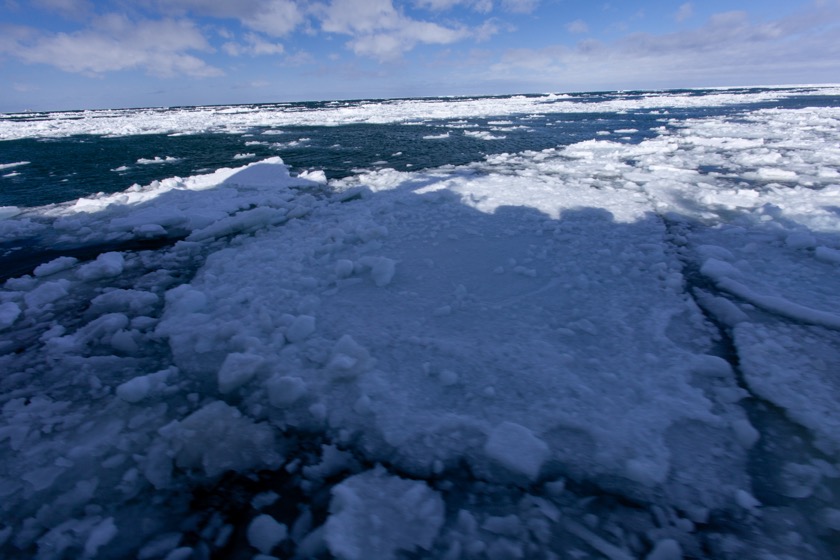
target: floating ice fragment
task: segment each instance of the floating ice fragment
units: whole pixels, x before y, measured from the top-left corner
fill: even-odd
[[[185,314],[196,313],[204,310],[207,304],[207,297],[204,292],[197,290],[186,284],[184,284],[166,292],[165,299],[171,313],[178,315]]]
[[[627,460],[625,473],[628,478],[635,481],[648,486],[654,486],[664,482],[669,472],[669,465],[667,461],[662,461],[658,462],[648,459],[637,459]]]
[[[10,327],[17,320],[21,313],[20,307],[15,302],[7,302],[0,304],[0,330]]]
[[[357,262],[362,266],[370,269],[372,278],[375,284],[379,287],[383,287],[391,283],[396,271],[396,261],[385,257],[363,257]]]
[[[750,178],[755,178],[766,181],[777,181],[788,182],[795,181],[799,178],[795,172],[777,168],[762,167],[753,173],[744,173],[745,177]]]
[[[280,408],[286,407],[298,401],[306,392],[306,385],[300,377],[284,376],[277,374],[269,379],[265,384],[271,405]]]
[[[304,340],[316,331],[316,321],[315,317],[308,315],[300,315],[294,319],[290,326],[286,329],[285,336],[289,342],[299,342]]]
[[[21,162],[17,162],[0,164],[0,170],[3,170],[12,168],[29,164],[31,162],[27,161],[19,161]]]
[[[754,510],[761,506],[761,502],[755,498],[752,494],[742,489],[736,490],[735,499],[737,504],[742,508],[750,510]]]
[[[353,261],[346,259],[341,259],[336,261],[334,270],[337,277],[340,278],[346,278],[352,275],[354,270],[354,265]]]
[[[182,538],[182,534],[178,532],[172,532],[159,535],[143,546],[137,554],[137,560],[148,560],[163,557],[169,552],[176,549]]]
[[[176,158],[171,156],[167,156],[163,158],[156,156],[152,159],[144,158],[139,158],[136,162],[137,164],[146,165],[152,164],[173,163],[180,161],[180,158]]]
[[[713,378],[728,378],[732,376],[732,366],[725,360],[717,356],[709,355],[696,355],[691,358],[690,365],[691,372],[697,374]]]
[[[788,497],[799,499],[807,498],[813,494],[822,480],[822,471],[817,467],[813,465],[796,463],[791,462],[784,465],[781,472],[781,493]]]
[[[29,309],[37,312],[41,310],[46,306],[68,295],[67,289],[70,285],[69,280],[61,279],[56,281],[46,282],[24,295],[24,299]]]
[[[450,386],[458,383],[459,377],[457,373],[449,369],[445,369],[439,373],[439,378],[440,382],[445,386]]]
[[[222,394],[228,394],[251,381],[259,368],[263,364],[264,360],[261,356],[248,353],[230,353],[225,359],[217,375],[219,390]]]
[[[714,279],[733,276],[740,276],[739,270],[729,263],[715,258],[709,258],[702,264],[700,271],[703,275],[708,276]]]
[[[279,224],[287,220],[287,211],[281,208],[263,207],[259,207],[242,211],[214,222],[204,228],[195,230],[187,237],[187,241],[199,241],[245,233],[253,233],[261,228]],[[289,212],[288,216],[293,215]]]
[[[34,269],[33,274],[36,277],[42,277],[57,273],[73,267],[78,261],[78,259],[71,257],[59,257],[46,263],[40,265]]]
[[[832,263],[836,264],[840,264],[840,251],[826,247],[822,246],[816,248],[815,252],[815,256],[819,259],[823,261]]]
[[[307,170],[309,171],[304,171],[298,174],[298,178],[317,183],[322,184],[326,184],[328,181],[325,172],[322,170]]]
[[[680,560],[683,558],[682,549],[678,542],[672,539],[665,539],[656,543],[654,549],[646,556],[645,560]]]
[[[203,468],[207,476],[215,477],[229,470],[239,471],[262,466],[275,466],[279,459],[275,438],[272,429],[264,423],[257,423],[245,417],[236,409],[221,401],[214,401],[195,412],[183,420],[167,426],[159,430],[172,451],[164,449],[165,456],[173,454],[177,466],[186,469]]]
[[[549,448],[547,444],[536,436],[528,428],[516,423],[505,421],[496,426],[490,433],[483,450],[487,456],[513,472],[526,476],[529,480],[535,480],[549,455]]]
[[[118,386],[116,390],[117,396],[128,403],[135,403],[139,402],[147,397],[151,390],[152,384],[148,376],[138,376]]]
[[[786,245],[791,248],[798,249],[812,248],[816,246],[817,242],[813,235],[805,233],[798,232],[788,235],[785,241]]]
[[[76,276],[80,279],[85,281],[89,281],[113,277],[117,276],[123,272],[125,262],[122,254],[118,252],[110,252],[99,255],[95,261],[81,266],[76,272]]]
[[[286,525],[278,522],[271,516],[266,514],[262,514],[253,519],[249,525],[247,531],[247,537],[250,545],[264,554],[269,554],[275,546],[287,538],[288,531]]]
[[[130,403],[135,403],[139,402],[153,394],[163,391],[167,389],[166,383],[168,378],[179,370],[175,367],[171,367],[151,374],[137,376],[123,383],[117,387],[116,392],[117,396],[123,400]]]
[[[760,433],[752,425],[747,419],[741,419],[733,422],[732,426],[734,430],[739,443],[746,449],[753,447],[760,437]]]
[[[399,551],[412,552],[418,548],[429,550],[443,524],[445,511],[443,499],[423,482],[403,479],[387,474],[381,466],[373,470],[349,478],[334,488],[329,517],[326,524],[326,539],[330,553],[342,560],[365,560],[369,559],[388,560],[396,558]]]
[[[354,340],[350,335],[343,335],[336,343],[333,349],[331,357],[327,367],[333,372],[333,375],[339,378],[346,377],[353,377],[369,364],[370,358],[368,351]]]
[[[840,509],[832,508],[824,508],[819,512],[818,518],[823,526],[834,531],[840,531]]]
[[[118,530],[112,517],[108,517],[94,527],[87,539],[84,546],[84,552],[86,557],[91,558],[95,557],[101,547],[106,545],[117,536]]]

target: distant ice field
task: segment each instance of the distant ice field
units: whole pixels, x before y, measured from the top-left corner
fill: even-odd
[[[836,88],[800,87],[288,104],[5,115],[0,120],[0,280],[0,556],[43,558],[465,558],[754,559],[835,557],[840,547],[840,95]]]
[[[99,192],[117,192],[135,183],[143,185],[172,176],[184,177],[242,163],[242,159],[280,156],[295,169],[322,169],[330,179],[346,177],[361,169],[389,167],[404,171],[480,161],[485,155],[545,149],[600,137],[630,143],[657,135],[662,126],[669,129],[686,118],[715,114],[730,115],[758,108],[833,105],[838,88],[738,89],[734,90],[690,90],[671,92],[610,92],[585,94],[468,98],[409,99],[232,106],[5,114],[0,117],[0,206],[34,206],[71,200]],[[27,161],[26,166],[5,167]]]

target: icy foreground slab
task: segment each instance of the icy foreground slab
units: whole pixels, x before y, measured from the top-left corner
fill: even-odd
[[[718,395],[735,389],[733,374],[724,361],[709,355],[712,333],[684,289],[678,260],[664,250],[665,227],[633,192],[588,190],[581,194],[592,206],[614,209],[639,221],[619,224],[607,210],[559,208],[560,220],[526,207],[499,206],[488,214],[460,201],[487,200],[501,177],[449,177],[443,190],[427,184],[419,195],[409,182],[361,200],[317,207],[309,220],[294,221],[212,254],[193,282],[170,292],[157,333],[167,338],[180,371],[211,389],[239,399],[273,425],[326,432],[335,441],[357,448],[371,460],[386,461],[417,477],[454,468],[461,462],[490,480],[526,483],[563,475],[598,480],[627,494],[648,499],[664,493],[672,503],[698,511],[726,506],[747,483],[743,469],[745,450],[735,435],[745,416],[731,400]],[[690,441],[698,438],[721,449],[714,461],[691,451]],[[531,182],[507,178],[508,189],[523,193]],[[295,393],[283,399],[281,383]],[[545,204],[539,192],[529,202]]]

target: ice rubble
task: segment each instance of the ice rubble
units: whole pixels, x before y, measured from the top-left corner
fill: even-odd
[[[34,233],[55,243],[102,243],[148,237],[172,238],[174,245],[155,251],[105,252],[92,261],[58,258],[6,283],[0,297],[2,386],[0,548],[37,557],[188,557],[237,542],[263,554],[332,555],[339,558],[394,558],[409,552],[440,558],[510,558],[602,555],[609,558],[702,556],[759,558],[772,553],[819,558],[837,535],[838,409],[837,279],[840,112],[828,108],[757,111],[740,120],[700,119],[637,145],[591,140],[560,149],[493,156],[472,165],[413,173],[379,170],[324,186],[322,176],[292,177],[279,158],[188,179],[175,179],[24,213],[4,220],[2,230],[25,240]],[[280,473],[294,484],[269,499],[255,499],[239,542],[229,519],[189,517],[189,487],[215,484],[228,471]],[[773,451],[775,429],[751,420],[773,412],[749,406],[749,395],[781,410],[801,431],[796,456]],[[780,489],[753,494],[761,460],[781,471]],[[302,433],[326,442],[314,451],[300,451]],[[634,504],[603,503],[591,486]],[[731,344],[738,360],[725,361],[725,343]],[[280,507],[298,492],[310,498]]]
[[[717,105],[731,105],[770,101],[794,95],[836,95],[838,86],[804,86],[747,91],[721,89],[700,95],[669,92],[654,92],[626,94],[619,92],[606,96],[599,96],[595,102],[584,96],[557,94],[477,98],[439,98],[380,100],[334,103],[319,107],[285,104],[273,105],[115,110],[95,110],[47,113],[36,113],[33,118],[22,114],[0,114],[0,140],[40,137],[62,137],[83,134],[126,136],[141,134],[192,134],[218,131],[228,133],[242,132],[254,127],[331,126],[359,123],[379,124],[449,119],[492,118],[514,115],[568,113],[608,113],[637,110],[650,110]]]

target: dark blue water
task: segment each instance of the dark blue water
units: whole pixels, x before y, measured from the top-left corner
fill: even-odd
[[[282,128],[281,134],[264,135],[266,127],[256,127],[245,134],[211,133],[174,136],[163,134],[118,137],[84,136],[0,141],[0,164],[26,161],[30,164],[0,171],[0,206],[36,206],[71,200],[98,192],[119,192],[136,183],[142,185],[169,177],[206,173],[221,167],[233,167],[278,154],[295,171],[322,169],[330,179],[346,177],[358,169],[389,167],[404,171],[414,171],[446,165],[460,165],[480,160],[487,155],[553,148],[591,139],[607,139],[620,142],[638,142],[656,135],[658,127],[673,127],[685,119],[726,115],[730,117],[764,107],[797,108],[807,106],[838,106],[840,101],[836,96],[803,95],[770,102],[728,106],[697,107],[688,109],[669,108],[666,115],[646,110],[633,113],[597,113],[529,115],[506,115],[494,118],[469,119],[470,131],[485,131],[504,139],[486,140],[463,134],[461,130],[448,128],[452,120],[419,124],[357,124],[338,126],[298,126]],[[604,92],[571,94],[571,101],[593,103],[614,99],[637,99],[651,93],[641,92]],[[283,110],[308,112],[361,102],[284,103]],[[137,160],[171,156],[178,161],[147,165],[136,164]],[[50,119],[49,114],[5,115],[7,119]],[[684,96],[702,96],[710,93],[701,90],[669,91]],[[502,128],[524,126],[511,130],[494,130],[493,121],[511,121]],[[634,133],[599,135],[599,131],[612,131],[636,128]],[[440,135],[450,130],[450,137],[440,140],[426,140],[423,136]],[[235,154],[254,153],[251,159],[234,159]],[[756,93],[764,90],[746,89],[728,93]],[[256,140],[270,145],[245,145]]]

